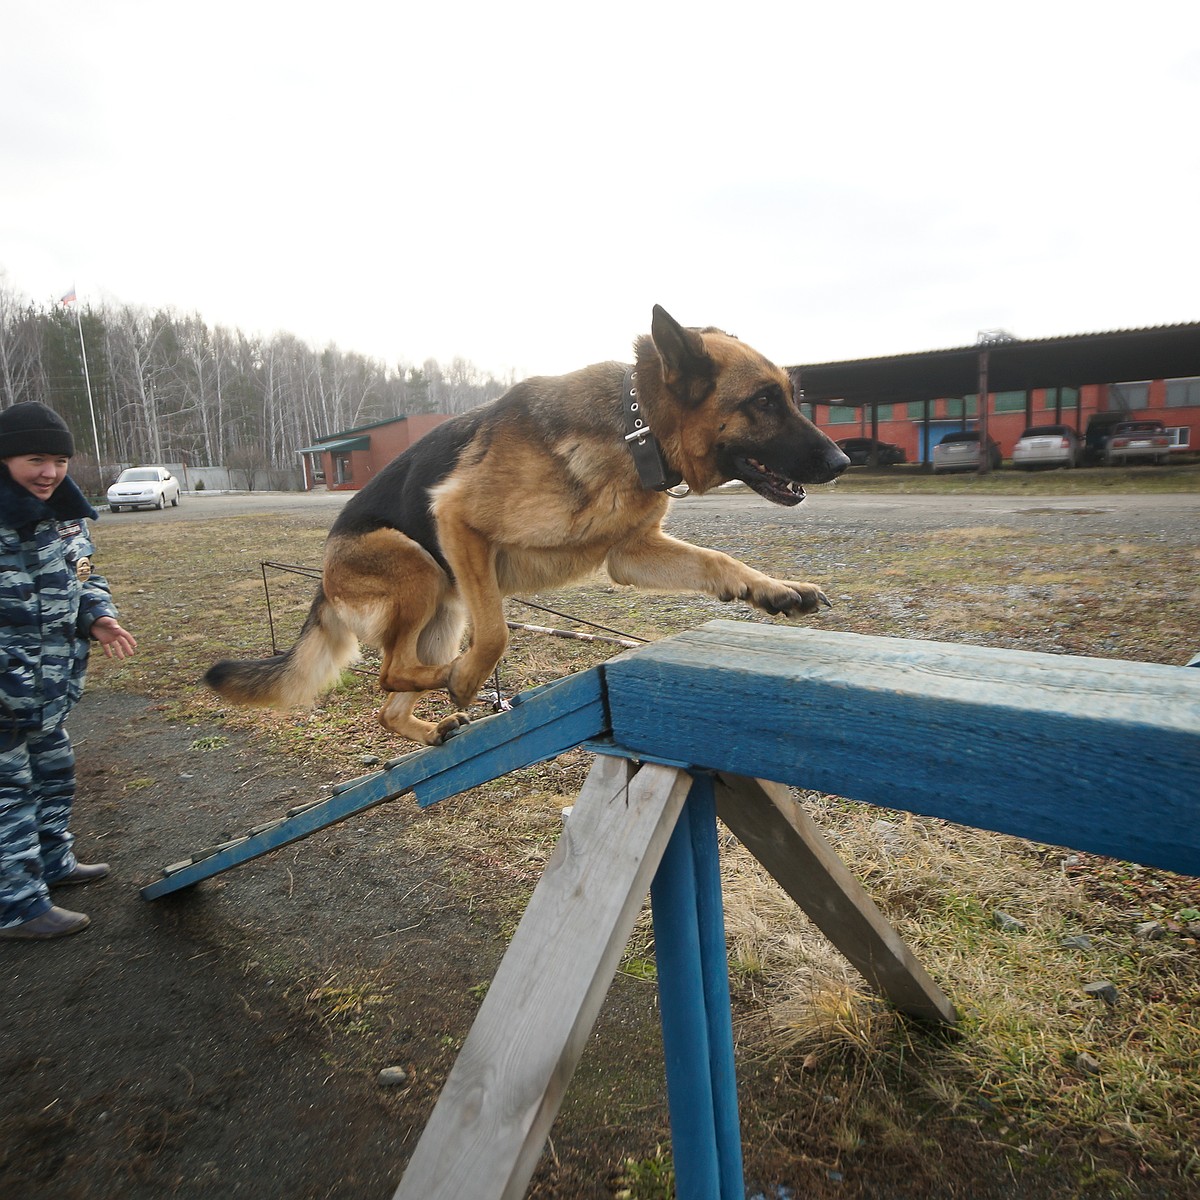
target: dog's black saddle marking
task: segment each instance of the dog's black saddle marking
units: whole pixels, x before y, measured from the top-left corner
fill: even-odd
[[[636,368],[631,367],[626,369],[622,392],[622,398],[626,432],[625,441],[631,452],[642,486],[648,490],[663,491],[681,484],[684,476],[678,471],[668,468],[663,457],[661,445],[650,429],[647,415],[642,408],[637,392]]]

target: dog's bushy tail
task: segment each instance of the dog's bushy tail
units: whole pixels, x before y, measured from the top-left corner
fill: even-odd
[[[284,654],[257,660],[223,660],[212,666],[204,676],[205,683],[225,699],[236,704],[280,708],[310,707],[318,696],[336,682],[342,670],[358,656],[358,639],[328,603],[322,588],[318,589],[298,639]]]

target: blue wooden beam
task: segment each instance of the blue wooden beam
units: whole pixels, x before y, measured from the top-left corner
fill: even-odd
[[[694,878],[703,993],[708,1039],[708,1063],[711,1081],[721,1200],[743,1200],[745,1195],[726,936],[724,916],[714,780],[710,773],[696,774],[686,806]]]
[[[713,1090],[694,859],[692,854],[690,807],[685,803],[651,886],[652,916],[676,1188],[680,1200],[721,1200],[719,1148]]]
[[[755,777],[1200,876],[1200,672],[1180,667],[885,638],[745,622],[717,621],[617,657],[603,667],[614,742],[631,752],[662,756],[738,775]]]

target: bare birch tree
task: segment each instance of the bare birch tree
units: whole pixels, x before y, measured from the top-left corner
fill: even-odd
[[[132,305],[86,309],[75,315],[56,306],[37,306],[0,284],[0,406],[28,399],[50,404],[74,422],[90,422],[77,323],[83,326],[102,453],[106,464],[189,460],[193,466],[235,464],[258,484],[269,466],[274,477],[297,466],[296,451],[316,438],[414,412],[461,412],[501,393],[505,384],[458,357],[447,368],[430,358],[419,368],[400,359],[390,370],[383,362],[329,344],[319,351],[288,333],[261,340],[235,328],[209,328],[198,314],[151,313]]]

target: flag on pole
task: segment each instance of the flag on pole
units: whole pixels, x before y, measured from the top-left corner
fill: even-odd
[[[60,304],[67,305],[77,300],[75,285],[73,285],[60,299]]]

